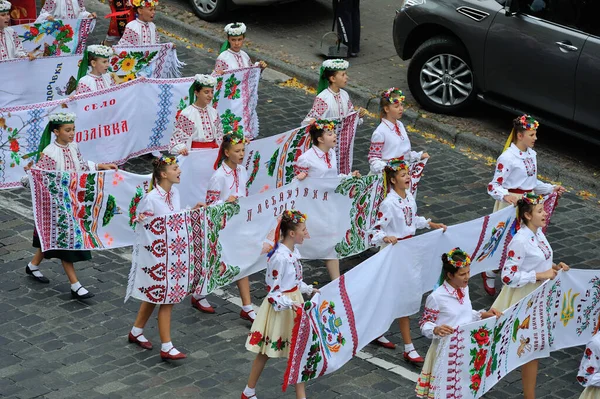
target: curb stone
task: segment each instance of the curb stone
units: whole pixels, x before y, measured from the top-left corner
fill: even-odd
[[[418,129],[426,131],[447,140],[458,148],[470,148],[484,155],[496,159],[502,151],[503,145],[486,139],[467,131],[459,131],[456,127],[427,118],[420,117],[419,113],[408,108],[403,115],[403,122]],[[181,32],[185,38],[219,49],[224,39],[199,28],[181,21],[176,18],[165,13],[156,13],[155,20],[157,26],[168,31]],[[556,163],[538,160],[538,166],[544,176],[554,181],[561,181],[563,185],[570,185],[578,189],[600,192],[600,181],[590,176],[584,176],[576,172],[564,170]],[[278,72],[294,77],[300,82],[308,86],[314,86],[317,80],[317,71],[309,71],[278,59],[248,47],[245,51],[254,59],[261,59],[268,63],[271,68]],[[349,85],[346,89],[353,99],[354,104],[363,106],[370,112],[379,113],[379,108],[377,98],[377,94],[373,94],[369,88],[356,85]],[[90,0],[95,5],[91,8],[101,8],[106,13],[110,12],[110,8],[98,0]]]

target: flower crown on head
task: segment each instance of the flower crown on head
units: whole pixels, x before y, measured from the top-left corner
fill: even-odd
[[[158,6],[159,2],[158,0],[131,0],[131,3],[133,7],[154,7]]]
[[[536,205],[541,204],[544,202],[544,197],[541,195],[536,195],[532,193],[525,193],[522,199],[525,203],[532,205]]]
[[[48,117],[50,122],[55,123],[74,123],[76,119],[76,114],[74,113],[70,113],[61,112],[57,113],[51,114]]]
[[[173,165],[178,164],[178,161],[176,157],[170,156],[161,155],[160,159],[159,157],[159,162],[162,163],[169,165]]]
[[[528,131],[531,130],[536,130],[539,126],[539,122],[529,115],[525,114],[520,117],[519,120],[520,127]]]
[[[202,74],[197,74],[194,76],[195,82],[199,83],[202,87],[215,87],[217,83],[217,79],[214,77],[210,75]]]
[[[325,60],[322,64],[322,68],[326,70],[346,70],[350,67],[348,61],[341,59],[331,59],[329,60]]]
[[[402,91],[396,87],[392,87],[382,93],[382,98],[384,98],[388,101],[393,104],[402,103],[405,101],[405,97]]]
[[[336,125],[340,122],[336,120],[322,120],[320,119],[313,122],[312,126],[319,130],[324,130],[328,129],[330,130],[334,130]]]
[[[6,1],[0,1],[0,13],[9,12],[10,12],[12,5],[10,2]]]
[[[245,34],[247,29],[245,24],[240,22],[234,22],[236,23],[231,23],[226,25],[224,29],[228,36],[240,36]]]
[[[400,158],[393,158],[388,161],[386,165],[386,167],[394,171],[403,170],[401,169],[409,170],[408,164],[405,161],[403,157],[398,157]]]
[[[243,133],[226,132],[223,137],[224,142],[225,140],[230,141],[232,145],[236,145],[241,143],[246,144],[248,143],[248,140],[244,137]]]
[[[305,222],[307,218],[306,214],[304,214],[297,210],[293,209],[291,210],[286,210],[284,211],[284,215],[289,218],[294,224],[303,223]]]
[[[469,266],[471,262],[471,259],[469,255],[464,251],[458,247],[457,247],[448,252],[447,254],[448,262],[455,267],[460,269]],[[462,255],[466,258],[465,259],[464,261],[457,261],[453,259],[453,256],[457,254]]]
[[[113,49],[110,47],[102,45],[91,45],[89,46],[88,46],[86,51],[90,54],[101,57],[106,58],[108,58],[114,54]]]

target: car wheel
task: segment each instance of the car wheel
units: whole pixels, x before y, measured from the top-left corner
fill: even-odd
[[[223,16],[227,8],[227,0],[190,0],[190,3],[195,13],[202,19],[208,21],[216,21]]]
[[[467,52],[463,45],[453,38],[444,36],[432,38],[426,41],[417,49],[409,65],[408,72],[408,84],[411,92],[415,98],[424,108],[437,113],[456,113],[468,107],[476,97],[476,87],[474,75]]]

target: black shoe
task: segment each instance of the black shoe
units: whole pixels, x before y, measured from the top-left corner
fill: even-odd
[[[83,299],[87,299],[91,298],[95,296],[94,294],[88,291],[88,293],[81,295],[78,294],[78,291],[84,287],[81,287],[76,291],[71,290],[71,295],[73,299],[77,299],[79,300]]]
[[[34,275],[32,270],[29,267],[27,264],[25,272],[39,282],[46,284],[50,283],[49,282],[49,280],[47,277],[43,276],[39,277]]]

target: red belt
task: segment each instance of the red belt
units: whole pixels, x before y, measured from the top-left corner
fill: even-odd
[[[402,238],[399,238],[397,237],[398,242],[399,241],[408,239],[414,237],[414,235],[410,235]]]
[[[531,190],[514,189],[510,189],[508,190],[510,193],[519,194],[524,194],[533,192],[533,190],[529,189]]]
[[[296,291],[297,289],[298,291],[298,286],[293,287],[295,288],[285,291],[282,292],[285,293],[291,293]]]
[[[202,142],[192,141],[191,146],[192,149],[198,149],[215,148],[219,148],[219,147],[215,141],[207,142]]]

